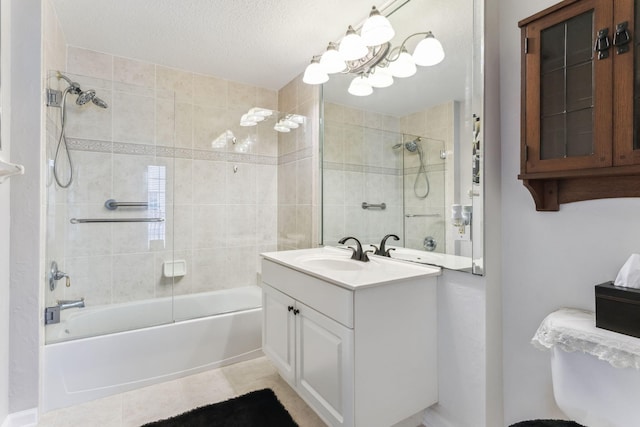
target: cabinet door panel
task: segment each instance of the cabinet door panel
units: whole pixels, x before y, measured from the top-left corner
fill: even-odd
[[[263,351],[265,353],[287,381],[294,383],[295,379],[295,371],[294,367],[295,359],[294,353],[295,349],[295,318],[293,313],[287,309],[294,306],[294,300],[282,293],[272,288],[267,285],[263,284]]]
[[[352,354],[353,338],[353,331],[343,326],[329,318],[298,302],[299,312],[297,316],[297,358],[296,362],[297,370],[297,385],[302,395],[307,399],[313,402],[315,407],[319,408],[325,418],[331,421],[332,425],[345,426],[353,425],[353,361],[348,357]]]
[[[640,25],[638,21],[640,2],[632,0],[616,0],[614,7],[614,26],[623,22],[627,23],[631,39],[629,50],[620,54],[615,53],[614,74],[614,103],[613,107],[614,125],[614,165],[635,165],[640,164],[640,114],[638,110],[640,106],[640,46],[637,36]]]
[[[530,173],[612,166],[611,136],[613,124],[610,117],[612,105],[612,52],[608,58],[600,59],[592,51],[598,29],[610,28],[613,12],[613,2],[609,0],[585,0],[569,5],[557,13],[550,14],[526,25],[526,35],[529,49],[524,61],[526,79],[525,100],[525,123],[524,131],[527,148],[525,163],[525,172]]]

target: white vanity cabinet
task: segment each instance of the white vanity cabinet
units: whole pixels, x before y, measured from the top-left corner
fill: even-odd
[[[353,330],[320,313],[263,283],[263,314],[264,318],[263,339],[263,351],[269,357],[285,379],[328,421],[337,426],[353,425],[353,401],[341,397],[352,395],[352,362]]]
[[[409,277],[389,280],[383,274],[379,282],[367,282],[332,280],[330,271],[323,274],[288,263],[277,253],[263,254],[262,268],[263,294],[263,350],[283,377],[314,410],[331,426],[388,427],[420,411],[437,402],[436,277],[440,270],[407,265]],[[379,265],[392,261],[376,261]]]

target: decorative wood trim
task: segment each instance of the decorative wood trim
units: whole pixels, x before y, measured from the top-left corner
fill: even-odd
[[[565,0],[545,9],[533,15],[518,22],[518,26],[521,27],[525,26],[530,23],[547,15],[563,8],[581,0]]]
[[[535,203],[537,211],[559,211],[558,190],[558,180],[523,180],[524,186],[530,191]]]

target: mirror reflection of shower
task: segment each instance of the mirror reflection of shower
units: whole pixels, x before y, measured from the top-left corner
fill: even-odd
[[[61,92],[49,89],[47,99],[47,106],[53,106],[60,107],[60,115],[61,127],[53,163],[53,173],[56,183],[62,188],[68,188],[73,181],[74,176],[71,156],[67,145],[65,132],[66,118],[66,98],[68,94],[77,95],[76,104],[80,106],[84,105],[90,102],[99,107],[104,109],[108,108],[108,104],[103,100],[96,96],[96,93],[94,89],[82,90],[79,83],[73,81],[58,71],[55,77],[65,80],[69,85]],[[59,175],[59,163],[58,158],[62,149],[66,155],[69,167],[69,174],[67,180],[63,182]]]
[[[414,181],[413,190],[415,196],[420,199],[426,199],[430,192],[430,185],[428,176],[426,170],[423,151],[420,145],[421,139],[422,138],[418,137],[405,143],[404,148],[411,153],[418,153],[419,157],[420,165]],[[425,188],[424,192],[419,192],[418,188],[422,175],[424,178]],[[402,147],[403,143],[398,143],[391,148],[398,149]]]

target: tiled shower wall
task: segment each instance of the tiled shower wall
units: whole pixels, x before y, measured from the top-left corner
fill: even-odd
[[[320,132],[319,107],[319,87],[303,83],[300,75],[278,91],[279,111],[286,113],[295,113],[307,117],[306,127],[294,129],[289,133],[279,133],[278,145],[278,250],[301,249],[317,246],[319,238],[320,210],[320,181],[319,136]]]
[[[416,198],[413,192],[413,184],[419,163],[418,156],[406,156],[406,170],[405,191],[407,211],[416,211],[421,210],[441,216],[422,219],[407,218],[411,223],[406,225],[413,237],[407,241],[407,247],[423,249],[423,239],[427,236],[433,236],[439,244],[435,251],[450,254],[462,254],[453,237],[452,226],[449,220],[452,204],[461,199],[458,195],[462,177],[456,167],[460,150],[459,141],[460,125],[460,104],[456,101],[450,101],[401,118],[401,127],[403,132],[435,140],[424,145],[427,168],[433,194],[423,200]],[[440,150],[445,150],[447,158],[444,160],[440,158]],[[470,160],[461,166],[471,166],[471,154],[465,157]],[[463,199],[460,203],[469,204],[471,199]]]
[[[67,133],[77,177],[69,189],[55,191],[56,242],[65,257],[61,267],[71,275],[72,287],[58,287],[55,297],[76,298],[84,295],[89,306],[256,284],[258,253],[276,249],[278,241],[278,138],[271,121],[249,129],[238,126],[240,116],[253,106],[278,109],[278,94],[274,91],[162,66],[73,47],[68,47],[66,72],[77,78],[83,88],[91,88],[110,105],[108,110],[101,110],[92,105],[79,107],[69,101]],[[69,224],[71,217],[93,218],[114,215],[125,217],[153,216],[153,212],[132,208],[110,213],[102,206],[107,198],[125,201],[147,200],[152,174],[162,181],[162,169],[165,174],[167,212],[156,212],[167,217],[164,233],[146,224]],[[250,135],[254,142],[245,154],[236,152],[233,144],[217,150],[211,147],[211,141],[227,129],[232,130],[240,142]],[[187,261],[187,275],[174,281],[162,276],[162,264],[174,258]],[[59,119],[54,115],[50,119],[48,145],[49,158],[53,156]]]
[[[377,244],[385,234],[392,233],[402,237],[402,217],[403,213],[402,186],[402,151],[391,149],[396,144],[402,142],[399,119],[391,116],[360,110],[345,106],[326,102],[324,108],[325,117],[324,158],[323,184],[325,189],[323,196],[324,245],[337,245],[340,238],[347,236],[354,236],[364,243]],[[386,203],[386,209],[362,209],[362,202],[373,204]]]
[[[54,8],[49,0],[43,3],[43,34],[44,46],[43,71],[50,70],[64,70],[66,66],[66,39],[58,20]],[[47,264],[54,260],[60,260],[64,258],[63,232],[57,225],[59,221],[55,214],[57,200],[55,186],[48,184],[46,190],[46,247],[45,251]],[[46,157],[47,161],[52,158],[55,148],[56,136],[59,131],[59,110],[44,107],[42,116],[45,121],[46,137]],[[47,282],[43,283],[46,307],[55,304],[55,299],[62,297],[61,292],[54,293],[49,291]]]
[[[448,219],[451,204],[454,203],[455,187],[457,179],[455,168],[455,143],[458,130],[457,121],[458,106],[456,101],[451,101],[412,114],[401,118],[401,130],[405,133],[422,137],[426,168],[431,190],[427,198],[420,199],[414,195],[413,187],[419,165],[419,155],[405,154],[405,204],[407,213],[437,215],[436,217],[415,217],[406,219],[407,236],[407,247],[424,250],[424,238],[428,236],[434,237],[438,243],[435,252],[457,254]],[[440,153],[443,149],[446,153],[447,159],[441,159]]]

